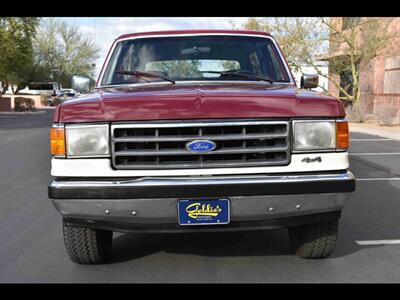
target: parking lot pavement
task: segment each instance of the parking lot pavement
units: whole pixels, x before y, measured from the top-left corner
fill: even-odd
[[[27,129],[40,128],[44,128],[50,124],[52,119],[53,113],[55,109],[51,108],[39,110],[38,109],[37,113],[28,113],[19,115],[13,114],[0,114],[0,130],[17,129]]]
[[[105,265],[93,266],[76,265],[69,260],[64,248],[60,217],[47,197],[47,185],[50,178],[49,129],[51,122],[51,111],[45,114],[30,116],[0,116],[0,192],[1,200],[0,237],[1,241],[0,262],[0,282],[206,282],[400,282],[400,244],[396,243],[400,240],[400,142],[360,133],[351,134],[350,163],[352,172],[359,178],[356,190],[342,214],[339,236],[335,251],[330,258],[322,260],[303,260],[292,254],[286,230],[214,234],[176,235],[155,235],[145,236],[129,234],[115,234],[111,262]]]

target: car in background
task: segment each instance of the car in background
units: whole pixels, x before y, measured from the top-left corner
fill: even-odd
[[[24,94],[39,95],[43,95],[56,96],[60,90],[59,85],[55,82],[30,82],[27,87],[19,91],[19,93]]]
[[[56,96],[49,98],[48,103],[49,106],[56,106],[62,102],[66,100],[78,97],[80,94],[76,92],[62,92]]]
[[[65,89],[63,88],[61,89],[60,90],[60,94],[65,93],[77,93],[74,89],[70,88],[65,88]]]

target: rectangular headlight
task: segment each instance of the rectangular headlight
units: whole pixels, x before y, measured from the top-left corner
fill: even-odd
[[[293,121],[294,126],[293,127],[294,142],[293,147],[293,151],[314,151],[335,150],[336,146],[336,125],[335,121],[326,121],[300,120],[298,121]]]
[[[65,129],[66,139],[66,151],[67,157],[100,157],[109,156],[110,152],[109,147],[109,126],[106,124],[101,124],[97,125],[66,125]]]

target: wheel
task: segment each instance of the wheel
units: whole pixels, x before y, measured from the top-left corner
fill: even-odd
[[[337,238],[338,230],[338,219],[335,220],[325,221],[317,223],[307,224],[295,227],[288,228],[290,242],[293,249],[298,256],[302,258],[312,259],[328,257],[334,250]]]
[[[76,226],[77,225],[70,224],[63,220],[63,231],[64,241],[67,253],[72,261],[79,264],[100,264],[108,260],[111,254],[112,236],[113,232],[111,231],[94,229]]]

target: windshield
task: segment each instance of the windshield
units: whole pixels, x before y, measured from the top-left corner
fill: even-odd
[[[274,82],[290,82],[288,74],[274,44],[271,39],[267,38],[247,36],[219,36],[181,36],[133,39],[119,42],[116,46],[105,71],[101,85],[110,85],[162,81],[160,77],[154,76],[147,78],[140,76],[132,76],[132,72],[147,72],[168,78],[174,81],[205,80],[242,80],[254,81],[256,77],[234,76],[229,72],[230,76],[226,78],[226,71],[241,71],[250,73],[260,77],[268,78]]]

